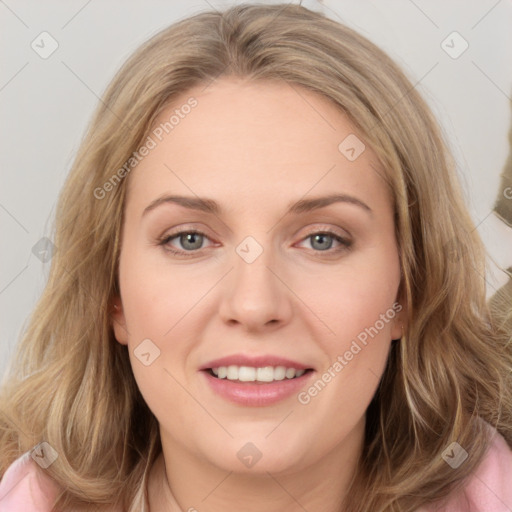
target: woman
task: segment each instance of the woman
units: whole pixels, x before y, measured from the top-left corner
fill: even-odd
[[[512,506],[509,481],[512,464],[511,334],[488,314],[483,278],[485,252],[460,195],[453,163],[430,110],[401,71],[380,49],[352,30],[298,5],[239,5],[222,13],[207,12],[176,23],[147,42],[128,60],[106,91],[60,198],[55,237],[56,250],[47,286],[2,389],[1,487],[4,509],[45,510],[209,510],[326,510],[330,511],[509,510]]]

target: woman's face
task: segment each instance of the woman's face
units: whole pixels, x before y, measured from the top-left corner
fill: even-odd
[[[226,471],[288,471],[304,468],[329,455],[361,445],[366,411],[385,367],[391,340],[400,338],[403,312],[397,296],[400,280],[399,256],[395,238],[391,198],[374,153],[364,145],[353,126],[327,99],[297,85],[224,78],[207,87],[197,87],[184,94],[161,114],[129,179],[119,268],[120,294],[113,324],[118,342],[127,345],[134,375],[143,397],[160,423],[163,448],[198,458]],[[340,201],[319,200],[337,195]]]

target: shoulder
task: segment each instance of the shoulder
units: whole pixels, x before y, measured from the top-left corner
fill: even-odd
[[[43,473],[39,471],[36,462],[32,459],[30,450],[14,461],[7,469],[0,482],[0,512],[24,511],[25,512],[50,512],[58,491],[57,487],[53,484],[49,477],[45,477]]]
[[[477,510],[486,510],[500,512],[509,512],[512,508],[512,451],[504,439],[493,427],[491,433],[492,439],[492,443],[486,455],[475,473],[470,479],[465,489],[465,493],[468,498],[469,503]]]
[[[491,442],[490,446],[482,461],[473,474],[468,477],[465,485],[455,493],[449,496],[442,506],[430,508],[426,507],[421,509],[421,512],[510,512],[512,508],[512,451],[503,437],[492,426],[488,425]]]

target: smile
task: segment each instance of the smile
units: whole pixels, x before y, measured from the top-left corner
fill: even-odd
[[[316,372],[312,369],[303,369],[297,370],[293,368],[282,367],[256,367],[236,366],[217,367],[205,369],[199,372],[206,381],[208,389],[213,392],[212,398],[217,397],[234,404],[249,407],[263,407],[285,401],[298,393],[307,386],[311,378]]]
[[[288,368],[284,366],[272,366],[256,367],[231,365],[229,366],[222,366],[215,368],[211,368],[211,372],[219,379],[226,379],[230,381],[249,382],[266,382],[281,381],[285,379],[293,379],[301,376],[307,371],[303,369]]]

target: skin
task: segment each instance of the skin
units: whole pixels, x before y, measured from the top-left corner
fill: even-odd
[[[385,367],[392,339],[399,339],[404,325],[405,307],[305,406],[294,395],[272,406],[250,407],[234,404],[212,392],[198,368],[207,361],[235,353],[274,354],[303,362],[316,369],[305,390],[350,348],[351,342],[399,300],[400,268],[393,219],[392,199],[375,156],[369,147],[354,161],[349,161],[337,148],[347,135],[358,133],[345,116],[325,98],[301,87],[280,82],[257,82],[225,76],[213,84],[190,89],[163,112],[156,124],[165,120],[192,95],[199,103],[138,165],[129,176],[119,271],[121,296],[116,298],[112,325],[118,342],[128,347],[134,375],[146,402],[159,421],[163,451],[152,471],[150,481],[150,507],[154,511],[188,510],[209,511],[283,511],[308,510],[339,511],[362,449],[366,412]],[[288,203],[302,199],[335,193],[349,194],[365,202],[373,212],[351,203],[336,203],[315,211],[284,215]],[[224,211],[217,215],[189,209],[165,202],[142,217],[144,209],[156,198],[170,193],[215,199]],[[177,235],[167,246],[194,255],[182,258],[167,251],[158,241],[176,230],[197,229],[207,236],[190,241]],[[148,338],[160,349],[160,356],[147,367],[133,354],[139,343]],[[250,265],[235,250],[248,235],[252,236],[264,250]],[[250,441],[263,455],[252,468],[244,467],[236,453]],[[330,229],[353,242],[349,249],[333,238],[315,241],[313,234]]]

